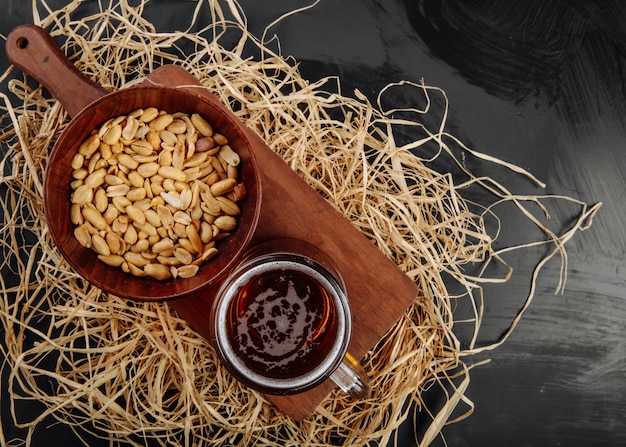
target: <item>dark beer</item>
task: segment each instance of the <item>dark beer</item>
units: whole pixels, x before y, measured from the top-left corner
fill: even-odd
[[[295,264],[278,266],[270,264],[254,274],[237,291],[230,308],[227,332],[237,356],[241,358],[247,368],[271,378],[283,378],[300,376],[316,368],[328,357],[337,336],[337,315],[332,290],[327,290],[328,286],[322,284],[322,277],[308,267]]]
[[[351,331],[351,318],[347,298],[342,286],[329,271],[309,258],[294,254],[268,253],[249,260],[236,269],[220,288],[211,315],[213,343],[226,366],[239,380],[258,390],[271,394],[288,394],[309,389],[329,377],[342,361],[345,355]]]

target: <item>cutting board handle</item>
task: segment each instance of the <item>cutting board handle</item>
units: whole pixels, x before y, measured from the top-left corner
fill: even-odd
[[[48,89],[53,96],[59,101],[70,116],[74,117],[83,109],[96,100],[106,95],[107,91],[96,85],[77,69],[60,49],[49,34],[39,26],[27,24],[14,28],[7,38],[5,49],[8,60],[34,78]]]

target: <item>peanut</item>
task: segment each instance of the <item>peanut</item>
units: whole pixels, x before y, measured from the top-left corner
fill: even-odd
[[[214,224],[216,226],[221,230],[226,231],[231,231],[235,228],[237,224],[236,219],[232,216],[220,216],[215,219]]]
[[[137,131],[138,131],[140,124],[134,117],[128,116],[126,124],[121,133],[121,137],[126,140],[130,141],[134,139]]]
[[[90,248],[92,243],[91,236],[87,227],[85,224],[77,226],[74,230],[74,235],[80,244],[86,248]]]
[[[238,183],[240,156],[231,147],[223,134],[216,132],[208,121],[198,114],[170,113],[149,106],[109,120],[87,137],[71,160],[72,174],[70,220],[75,225],[74,234],[80,244],[96,252],[103,263],[139,277],[149,276],[161,280],[173,278],[189,278],[197,274],[201,264],[217,255],[216,241],[227,237],[237,226],[236,217],[242,212],[236,201],[245,198],[245,185]]]
[[[99,255],[98,258],[104,263],[113,267],[120,267],[124,261],[124,257],[117,255],[109,255],[105,256],[103,255]]]
[[[159,280],[166,280],[171,278],[171,274],[168,267],[164,265],[156,263],[152,263],[145,265],[144,270],[147,275]]]
[[[153,120],[159,115],[159,111],[157,108],[153,107],[149,107],[145,109],[144,109],[140,115],[139,116],[139,120],[145,123],[149,122]]]
[[[229,145],[223,145],[219,152],[219,156],[227,162],[231,166],[238,166],[240,162],[240,158],[238,154],[234,151],[232,149]]]
[[[147,162],[149,163],[144,163],[139,166],[136,171],[139,175],[141,175],[144,179],[148,179],[156,175],[158,171],[161,166],[155,162]]]
[[[200,268],[196,265],[185,265],[176,269],[177,276],[181,278],[188,278],[192,277],[196,275],[199,269]]]
[[[101,255],[106,256],[110,255],[111,253],[110,249],[106,241],[103,237],[98,234],[94,234],[92,237],[92,246],[94,250],[97,253]]]
[[[121,138],[123,129],[122,129],[121,125],[118,124],[113,126],[109,129],[106,132],[102,137],[102,141],[107,144],[112,145],[118,142]]]
[[[94,192],[93,188],[89,185],[82,185],[76,189],[72,195],[72,203],[80,205],[84,205],[88,203],[92,203],[94,199]]]
[[[214,197],[220,196],[225,194],[231,191],[237,185],[237,181],[235,179],[227,178],[222,180],[221,180],[211,186],[210,189]]]
[[[97,133],[94,133],[80,146],[78,152],[82,155],[87,158],[91,157],[98,149],[100,145],[100,139]]]
[[[214,141],[211,137],[203,137],[199,139],[198,139],[195,144],[195,152],[202,153],[206,153],[207,151],[211,151],[212,149],[216,147],[216,145]],[[219,151],[219,146],[218,149]]]
[[[93,226],[99,230],[103,230],[107,228],[107,224],[102,215],[93,207],[85,207],[82,211],[83,216],[87,222],[91,223]]]
[[[191,121],[199,133],[206,137],[211,137],[213,134],[213,128],[201,115],[197,114],[191,114]]]
[[[173,119],[172,115],[166,113],[161,115],[160,115],[150,122],[149,125],[150,129],[155,130],[153,131],[159,132],[165,129],[168,125],[172,123]]]
[[[186,181],[186,176],[184,172],[177,168],[173,166],[163,166],[158,169],[158,174],[166,178],[170,178],[170,179],[183,182]]]

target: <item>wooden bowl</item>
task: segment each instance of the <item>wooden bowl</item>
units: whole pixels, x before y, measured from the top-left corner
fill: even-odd
[[[159,301],[187,296],[198,291],[208,284],[213,284],[230,271],[248,246],[254,234],[260,214],[261,192],[258,169],[251,142],[242,128],[243,124],[223,106],[191,91],[164,86],[144,85],[108,93],[92,83],[77,71],[44,30],[33,25],[23,25],[13,30],[7,38],[6,50],[9,60],[43,84],[61,103],[73,118],[56,142],[48,160],[44,181],[44,212],[52,238],[66,260],[77,273],[97,287],[121,297],[142,301]],[[70,220],[70,201],[72,174],[71,159],[92,130],[98,128],[109,119],[127,114],[136,109],[151,106],[169,112],[199,113],[224,135],[241,157],[240,178],[247,188],[247,196],[240,205],[242,211],[237,227],[228,238],[218,242],[219,255],[202,264],[197,275],[188,279],[179,278],[161,281],[148,277],[136,277],[101,262],[95,252],[80,245],[73,234],[74,226]]]

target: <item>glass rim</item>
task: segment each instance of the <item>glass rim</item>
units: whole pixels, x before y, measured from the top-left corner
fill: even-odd
[[[314,387],[330,377],[344,359],[351,336],[352,326],[352,318],[347,296],[341,280],[334,275],[322,264],[304,255],[280,250],[270,253],[265,253],[245,259],[224,281],[217,292],[211,314],[213,344],[227,369],[242,382],[253,388],[272,394],[290,394],[300,392]],[[282,265],[296,265],[309,271],[313,276],[321,278],[322,286],[331,292],[335,308],[335,314],[338,318],[338,332],[326,358],[315,368],[298,376],[286,378],[269,378],[249,368],[236,354],[236,350],[226,334],[226,316],[235,293],[229,293],[233,287],[238,288],[259,269],[269,263],[276,263]]]

